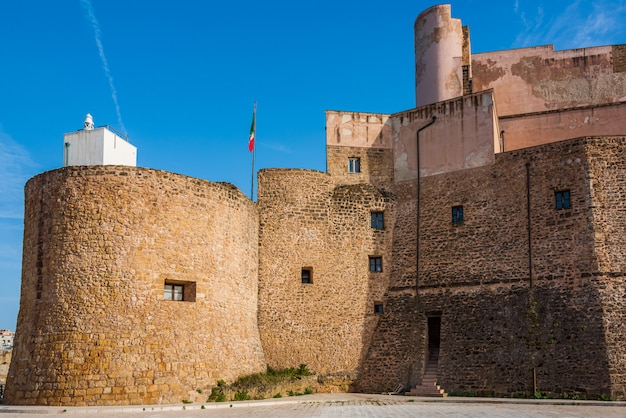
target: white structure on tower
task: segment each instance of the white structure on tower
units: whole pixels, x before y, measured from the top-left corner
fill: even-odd
[[[83,129],[75,132],[64,134],[64,155],[63,166],[90,165],[115,165],[136,166],[137,151],[136,147],[131,144],[113,131],[110,127],[106,126],[94,128],[93,118],[91,114],[87,114],[84,122]]]

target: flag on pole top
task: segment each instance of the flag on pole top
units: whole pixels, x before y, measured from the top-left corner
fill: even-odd
[[[256,112],[256,105],[253,114],[252,122],[251,126],[249,140],[248,149],[251,153],[254,149],[255,135],[256,124],[255,122]]]

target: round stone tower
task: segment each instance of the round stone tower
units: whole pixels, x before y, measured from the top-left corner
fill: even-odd
[[[263,371],[265,364],[257,326],[258,284],[258,215],[255,205],[234,186],[224,183],[213,183],[163,171],[123,166],[72,166],[43,173],[29,180],[25,190],[25,221],[21,299],[13,356],[7,381],[5,401],[12,404],[65,405],[70,406],[180,403],[184,400],[203,401],[219,379],[233,380],[238,376]]]

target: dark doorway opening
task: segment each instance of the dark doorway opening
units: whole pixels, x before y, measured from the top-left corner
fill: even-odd
[[[440,343],[441,327],[441,316],[434,316],[432,317],[428,317],[428,359],[431,361],[437,361],[439,356]]]

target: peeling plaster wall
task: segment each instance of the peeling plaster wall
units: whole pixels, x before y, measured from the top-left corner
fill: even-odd
[[[437,115],[437,122],[420,133],[420,177],[491,164],[494,160],[494,144],[498,142],[495,133],[499,131],[494,125],[497,120],[494,116],[493,91],[486,91],[396,114],[391,117],[394,158],[394,178],[396,182],[417,178],[417,160],[416,133],[419,128],[426,125],[431,119],[433,115]]]
[[[451,18],[451,6],[447,4],[431,7],[420,14],[414,23],[415,43],[415,66],[416,106],[419,107],[463,95],[463,83],[462,62],[464,37],[460,19]]]
[[[495,100],[498,104],[498,113],[502,116],[608,103],[626,101],[626,69],[623,63],[624,50],[623,45],[586,48],[560,51],[554,51],[552,45],[477,54],[472,55],[473,91],[478,91],[491,88],[495,89]]]

